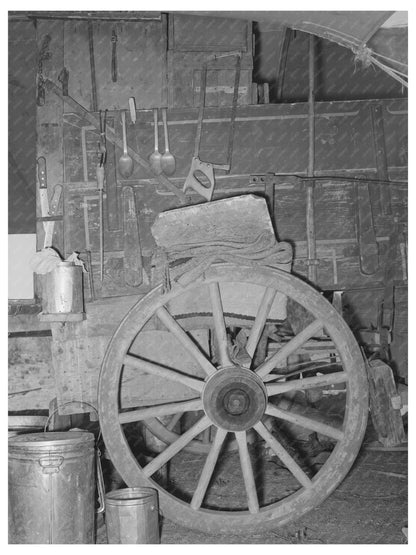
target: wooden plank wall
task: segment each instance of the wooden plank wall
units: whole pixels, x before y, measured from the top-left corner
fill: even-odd
[[[316,136],[316,172],[328,172],[353,169],[355,173],[376,169],[375,158],[372,143],[370,105],[382,105],[385,129],[387,160],[389,169],[408,167],[403,148],[407,138],[407,100],[378,100],[374,101],[329,102],[317,103]],[[240,106],[237,111],[231,175],[246,175],[271,172],[281,174],[302,173],[306,171],[308,160],[308,137],[307,104],[284,104]],[[168,113],[168,123],[170,147],[176,159],[176,170],[173,180],[186,177],[189,170],[194,144],[198,113],[196,109],[170,109]],[[218,163],[224,163],[228,138],[230,108],[210,108],[205,111],[200,156],[201,160]],[[66,114],[64,118],[65,164],[65,182],[83,181],[83,168],[81,162],[81,129],[91,126],[78,114]],[[152,111],[139,111],[137,115],[136,125],[127,120],[127,142],[143,156],[147,158],[154,150]],[[94,162],[97,152],[97,130],[86,129],[88,168],[88,178],[95,178]],[[113,118],[116,134],[121,137],[121,120],[119,112],[109,112],[109,118]],[[145,170],[136,164],[130,180],[150,178]],[[159,120],[159,148],[164,152],[163,129]],[[120,157],[121,151],[117,149],[116,158]]]
[[[135,96],[138,108],[146,108],[164,105],[165,91],[164,77],[166,64],[166,43],[165,21],[92,21],[98,109],[127,109],[129,97]],[[92,90],[87,21],[66,21],[64,25],[64,64],[69,72],[69,94],[87,109],[92,110]],[[111,70],[112,46],[112,36],[113,30],[117,37],[116,47],[117,65],[117,81],[113,82]]]
[[[214,200],[247,192],[265,195],[265,185],[255,174],[278,174],[271,180],[275,188],[274,205],[275,228],[279,239],[291,242],[295,252],[294,271],[306,277],[306,198],[304,182],[292,178],[293,174],[304,175],[307,167],[307,106],[302,104],[238,107],[231,174],[218,171]],[[390,176],[406,180],[406,167],[401,148],[407,132],[406,100],[371,101],[318,103],[316,163],[318,176],[376,177],[376,158],[372,143],[371,105],[382,106],[386,131]],[[317,246],[320,260],[317,283],[322,289],[347,288],[383,281],[383,261],[393,220],[381,214],[375,205],[371,207],[381,258],[380,268],[376,276],[364,276],[359,269],[357,223],[357,186],[351,182],[333,179],[316,183],[315,201]],[[64,114],[65,190],[65,253],[84,250],[88,233],[93,255],[94,275],[98,279],[98,199],[94,177],[98,134],[78,114]],[[176,197],[148,176],[143,168],[136,164],[131,178],[124,180],[118,172],[116,163],[115,176],[119,198],[123,186],[130,185],[134,188],[138,210],[140,241],[148,276],[155,245],[150,229],[157,213],[179,206]],[[180,188],[189,170],[192,155],[197,113],[194,109],[169,110],[170,148],[176,159],[176,171],[171,180]],[[201,144],[201,160],[223,163],[227,136],[229,108],[207,108]],[[123,283],[122,269],[123,247],[123,229],[111,230],[107,226],[105,233],[107,267],[112,276],[98,296],[136,293]],[[151,111],[138,111],[136,124],[127,122],[128,144],[146,158],[153,152],[153,127]],[[391,186],[392,208],[402,226],[407,226],[407,192],[405,183]],[[117,135],[121,134],[121,120],[118,112],[111,112],[110,118]],[[190,192],[189,203],[194,204],[204,200],[196,193]],[[117,147],[114,154],[116,162],[122,153]],[[144,283],[139,292],[147,290]]]
[[[9,368],[8,391],[8,411],[36,410],[47,409],[50,401],[55,397],[57,392],[55,376],[52,361],[51,348],[52,344],[50,336],[42,337],[43,336],[27,337],[8,337],[8,358]]]

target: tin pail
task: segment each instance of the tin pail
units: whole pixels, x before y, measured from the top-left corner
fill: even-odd
[[[42,432],[15,436],[9,439],[9,544],[94,544],[95,502],[95,439],[93,434],[86,432]]]
[[[48,314],[82,313],[84,309],[83,292],[82,267],[72,262],[62,261],[57,265],[55,269],[44,275],[42,296],[43,300],[42,305],[43,313]]]
[[[109,544],[160,544],[158,509],[158,501],[157,492],[154,488],[139,487],[134,488],[125,488],[107,493],[105,497],[107,536]]]

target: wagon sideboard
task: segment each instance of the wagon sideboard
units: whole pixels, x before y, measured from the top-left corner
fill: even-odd
[[[95,302],[91,300],[90,281],[84,278],[86,320],[79,323],[39,323],[35,315],[9,315],[11,361],[9,410],[45,408],[56,393],[62,401],[77,400],[95,402],[99,371],[108,341],[130,307],[149,290],[152,272],[151,261],[156,247],[151,228],[158,213],[180,206],[177,198],[137,167],[130,180],[121,179],[114,164],[118,228],[105,227],[105,257],[106,277],[102,283],[99,277],[98,199],[93,174],[93,160],[97,131],[88,127],[82,142],[83,124],[78,114],[64,113],[63,118],[64,173],[63,178],[63,225],[56,224],[54,243],[65,256],[77,250],[85,261],[86,240],[90,243]],[[318,287],[324,290],[341,290],[354,313],[353,328],[370,328],[377,320],[377,300],[382,299],[385,266],[392,220],[395,216],[400,232],[400,243],[395,253],[396,308],[401,312],[396,318],[395,350],[399,367],[404,374],[403,343],[406,333],[406,309],[407,159],[402,147],[406,139],[407,103],[403,100],[331,102],[317,103],[316,161],[315,202]],[[214,200],[250,192],[266,198],[278,239],[292,243],[294,254],[292,271],[302,277],[307,277],[306,214],[305,169],[307,165],[307,105],[301,104],[238,107],[232,170],[228,176],[218,172]],[[374,235],[379,254],[379,263],[374,274],[365,276],[360,268],[361,237],[357,226],[358,186],[353,177],[375,179],[378,172],[374,150],[361,147],[372,142],[371,109],[374,105],[382,106],[387,141],[386,148],[391,185],[370,185],[366,209],[373,212]],[[138,221],[138,235],[130,238],[140,251],[143,263],[143,281],[138,288],[125,283],[123,268],[126,262],[121,189],[127,185],[134,191]],[[177,160],[178,174],[171,180],[180,187],[185,177],[191,154],[196,122],[196,110],[175,109],[169,113],[171,141]],[[215,139],[227,120],[227,108],[208,108],[203,143],[207,158],[221,160],[221,147]],[[136,128],[128,126],[129,140],[136,140],[145,153],[152,148],[151,112],[139,110]],[[393,217],[384,215],[380,203],[382,187],[389,187]],[[202,201],[196,193],[188,196],[191,205]],[[111,112],[118,134],[119,118],[118,112]],[[39,242],[43,238],[43,227],[38,227]],[[74,160],[84,160],[85,168]],[[117,147],[113,153],[116,160],[119,154]]]

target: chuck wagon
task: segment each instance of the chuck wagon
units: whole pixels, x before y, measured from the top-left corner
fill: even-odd
[[[407,269],[406,264],[407,203],[406,99],[253,104],[247,91],[251,85],[252,52],[248,46],[235,60],[196,51],[191,54],[170,43],[168,102],[163,104],[157,87],[140,90],[142,104],[125,123],[125,106],[114,92],[123,82],[102,89],[109,110],[86,109],[91,98],[84,80],[89,68],[77,50],[81,43],[88,47],[86,21],[38,21],[38,44],[46,33],[58,49],[53,57],[45,58],[44,106],[38,108],[37,248],[52,247],[66,258],[76,251],[88,270],[83,275],[83,305],[80,310],[45,311],[45,301],[51,293],[38,278],[34,302],[10,304],[9,347],[10,353],[9,410],[13,414],[49,409],[62,417],[97,411],[106,453],[126,486],[152,486],[158,490],[161,514],[186,526],[208,532],[261,531],[300,517],[328,497],[346,476],[359,451],[366,430],[369,401],[367,354],[388,353],[397,375],[406,380]],[[156,106],[167,105],[171,149],[176,158],[176,173],[169,179],[148,162],[159,129]],[[213,91],[224,101],[204,108],[207,63],[220,82],[225,73],[233,78]],[[149,34],[163,32],[160,20],[126,22],[123,28],[134,52],[140,25],[147,25]],[[97,142],[107,155],[104,187],[97,163]],[[57,84],[63,65],[74,75],[65,89]],[[123,174],[118,161],[123,155],[134,162],[129,175]],[[193,74],[199,74],[187,97],[176,100]],[[110,33],[107,21],[95,22],[95,33]],[[149,41],[140,49],[156,49],[162,43]],[[147,53],[155,60],[161,60],[160,51]],[[50,208],[44,214],[45,189]],[[172,76],[183,76],[179,87]]]

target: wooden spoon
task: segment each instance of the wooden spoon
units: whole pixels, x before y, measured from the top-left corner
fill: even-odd
[[[119,171],[123,178],[128,179],[132,175],[133,171],[133,160],[128,154],[127,150],[126,127],[126,121],[125,112],[124,109],[121,113],[122,122],[123,142],[123,153],[119,160]]]
[[[158,175],[162,173],[161,160],[162,156],[158,149],[158,115],[157,108],[153,108],[154,124],[154,132],[155,148],[154,152],[150,155],[149,160],[152,170]]]
[[[169,148],[169,143],[167,121],[167,109],[162,107],[162,115],[164,128],[165,146],[165,151],[161,159],[161,166],[164,173],[169,176],[173,175],[175,173],[176,165],[175,157],[170,153]]]

